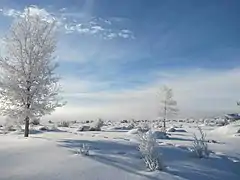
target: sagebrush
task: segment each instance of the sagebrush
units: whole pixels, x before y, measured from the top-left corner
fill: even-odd
[[[82,145],[79,149],[78,154],[85,155],[85,156],[89,156],[90,146],[87,144],[82,144]]]
[[[200,158],[209,157],[210,152],[208,146],[206,139],[206,135],[201,128],[202,127],[198,127],[198,129],[200,133],[200,137],[198,138],[196,134],[194,132],[193,138],[194,138],[192,150],[196,157]]]
[[[147,168],[151,171],[159,170],[163,170],[164,168],[163,162],[162,161],[160,152],[158,150],[158,145],[154,136],[151,130],[145,133],[141,132],[139,132],[139,139],[140,141],[139,146],[139,150],[141,154]]]

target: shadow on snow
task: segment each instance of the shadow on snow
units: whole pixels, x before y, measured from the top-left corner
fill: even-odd
[[[90,158],[101,163],[121,169],[127,172],[142,176],[154,180],[161,179],[161,173],[167,173],[184,178],[189,179],[220,180],[224,180],[228,179],[235,180],[240,180],[240,163],[231,161],[228,157],[224,156],[211,156],[207,159],[202,159],[194,158],[189,150],[176,147],[172,146],[168,146],[164,145],[159,147],[159,151],[161,151],[163,160],[168,167],[166,171],[159,173],[159,177],[154,177],[142,173],[146,170],[144,166],[144,163],[138,150],[137,149],[137,144],[129,143],[122,143],[113,141],[105,140],[87,141],[89,140],[70,140],[66,139],[58,142],[58,145],[62,147],[68,148],[71,152],[76,153],[76,150],[80,148],[82,144],[88,144],[90,147]]]

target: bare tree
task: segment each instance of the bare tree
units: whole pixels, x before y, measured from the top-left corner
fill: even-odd
[[[51,21],[42,18],[40,14],[32,14],[28,8],[21,16],[16,18],[4,40],[5,56],[0,59],[0,103],[1,105],[0,110],[2,115],[20,119],[25,121],[25,129],[24,136],[28,138],[29,132],[29,121],[32,119],[39,118],[45,114],[49,114],[54,111],[56,107],[62,107],[61,98],[57,96],[60,89],[58,84],[59,78],[53,73],[57,66],[57,65],[54,61],[54,54],[56,47],[57,40],[56,35],[56,24],[53,18]]]
[[[163,117],[163,127],[165,131],[166,129],[166,120],[168,117],[168,116],[176,114],[178,111],[177,106],[176,108],[177,104],[177,100],[176,102],[173,98],[173,93],[172,89],[166,86],[163,86],[160,93],[161,97],[161,114]]]

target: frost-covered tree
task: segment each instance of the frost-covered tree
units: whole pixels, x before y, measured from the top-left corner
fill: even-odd
[[[29,130],[29,123],[31,119],[39,118],[45,114],[49,114],[54,111],[56,107],[62,106],[61,99],[58,95],[59,89],[59,83],[58,85],[59,78],[53,73],[57,66],[57,65],[54,61],[54,54],[56,47],[57,40],[56,35],[56,24],[53,18],[50,20],[42,17],[41,14],[35,13],[31,13],[29,8],[26,8],[23,14],[15,19],[8,33],[4,39],[4,57],[0,57],[0,113],[5,116],[8,116],[12,118],[16,118],[25,122],[25,131],[24,136],[28,138]]]
[[[166,86],[163,86],[161,90],[160,95],[161,101],[160,99],[161,107],[161,115],[163,118],[163,127],[165,131],[166,129],[166,120],[168,117],[168,116],[176,114],[178,112],[177,105],[177,100],[176,102],[173,98],[173,93],[172,89]]]

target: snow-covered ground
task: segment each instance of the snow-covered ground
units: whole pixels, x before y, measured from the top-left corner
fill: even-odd
[[[222,127],[210,126],[201,126],[207,136],[209,148],[212,152],[209,158],[199,159],[194,157],[189,149],[193,142],[193,133],[198,133],[196,123],[185,123],[181,122],[181,126],[177,123],[172,122],[179,128],[175,128],[177,131],[169,133],[169,139],[158,139],[159,147],[164,163],[168,167],[163,171],[150,172],[145,168],[144,163],[138,150],[138,139],[136,134],[128,132],[130,125],[126,124],[123,128],[120,123],[111,123],[101,131],[93,131],[81,132],[77,131],[79,124],[75,124],[72,128],[60,128],[61,131],[33,131],[29,138],[23,138],[21,133],[12,132],[7,134],[0,134],[0,180],[80,180],[155,180],[183,180],[187,179],[200,180],[240,180],[240,136],[237,132],[240,128],[240,123]],[[78,154],[79,149],[84,144],[90,145],[90,156],[85,156]]]

